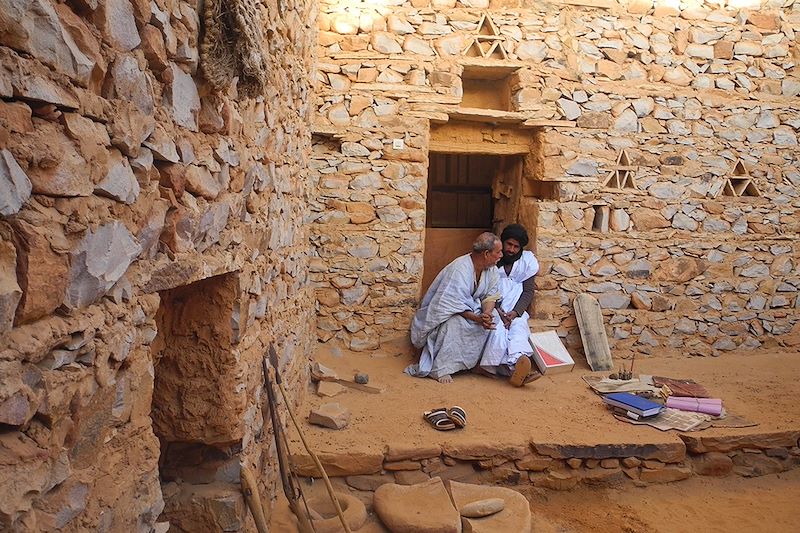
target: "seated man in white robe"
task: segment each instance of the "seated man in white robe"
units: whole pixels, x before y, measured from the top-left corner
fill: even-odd
[[[453,373],[474,368],[480,360],[481,354],[487,343],[489,334],[500,320],[494,308],[497,298],[498,270],[495,265],[502,255],[501,239],[491,233],[482,233],[473,244],[472,252],[456,259],[444,268],[436,277],[426,293],[411,325],[411,341],[415,347],[422,349],[419,364],[409,366],[404,370],[407,374],[418,377],[430,377],[442,383],[451,383]]]
[[[540,267],[533,253],[523,249],[529,242],[528,234],[524,227],[518,224],[510,224],[502,231],[503,256],[497,264],[499,280],[498,288],[500,295],[499,315],[502,322],[491,334],[480,363],[481,369],[496,376],[511,376],[511,385],[521,386],[541,376],[539,372],[532,368],[531,356],[532,348],[529,342],[530,333],[527,310],[532,301],[534,289],[534,277]]]

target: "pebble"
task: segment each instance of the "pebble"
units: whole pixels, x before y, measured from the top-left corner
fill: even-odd
[[[503,499],[499,498],[489,498],[487,499],[475,501],[465,505],[460,510],[460,515],[467,518],[479,518],[492,515],[501,511],[505,508],[505,503]]]

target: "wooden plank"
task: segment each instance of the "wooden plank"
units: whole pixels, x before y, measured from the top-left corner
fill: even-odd
[[[573,304],[586,357],[592,371],[605,371],[613,369],[613,363],[604,326],[600,305],[594,297],[588,294],[580,294],[575,299]]]
[[[620,6],[615,0],[551,0],[552,3],[563,5],[567,5],[583,7],[592,7],[605,9],[609,9]]]
[[[429,146],[429,152],[476,154],[503,155],[522,155],[530,153],[531,149],[530,145],[514,144],[484,143],[473,143],[467,144],[455,142],[439,141],[430,141]]]
[[[572,128],[576,127],[576,121],[558,120],[534,119],[527,119],[523,124],[524,127],[561,127]]]

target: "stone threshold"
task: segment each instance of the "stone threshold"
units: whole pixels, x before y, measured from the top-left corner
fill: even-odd
[[[355,491],[373,491],[383,483],[416,484],[434,477],[475,484],[530,485],[553,490],[569,490],[582,485],[631,483],[637,486],[678,481],[694,476],[734,476],[753,477],[787,471],[800,466],[800,429],[787,431],[740,433],[721,435],[679,434],[675,441],[646,443],[614,444],[558,444],[532,441],[521,445],[461,444],[448,444],[420,447],[387,446],[383,451],[349,451],[317,453],[329,477],[340,478]],[[293,470],[299,477],[320,477],[310,456],[304,453],[291,456]]]

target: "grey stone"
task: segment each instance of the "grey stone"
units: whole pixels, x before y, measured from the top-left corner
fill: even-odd
[[[11,152],[4,148],[0,150],[0,214],[7,216],[16,214],[27,201],[30,197],[32,189],[31,181],[19,165]]]
[[[773,129],[773,143],[778,146],[797,146],[797,136],[790,127],[783,126]]]
[[[173,120],[179,125],[187,128],[192,131],[198,131],[198,116],[201,105],[196,85],[192,77],[173,63],[170,67],[172,78],[165,91],[165,99],[171,113]]]
[[[698,226],[698,222],[680,212],[676,213],[672,220],[672,227],[689,231],[693,231],[697,230]]]
[[[82,85],[87,85],[95,62],[84,54],[63,25],[52,3],[46,0],[7,0],[0,3],[0,18],[14,30],[3,32],[2,42],[5,46],[24,51],[57,71],[74,79]]]
[[[549,49],[545,42],[537,40],[528,40],[519,44],[515,51],[517,57],[521,60],[542,61],[547,57]]]
[[[659,199],[666,200],[678,200],[683,194],[686,189],[682,186],[676,184],[665,182],[660,182],[652,185],[648,190],[651,195]]]
[[[574,120],[578,118],[581,114],[580,106],[573,101],[565,98],[558,99],[558,104],[564,114],[564,117],[568,120]]]
[[[711,345],[713,349],[724,351],[732,351],[737,348],[737,344],[729,338],[725,337],[719,339]]]
[[[156,125],[153,131],[143,144],[147,147],[152,150],[154,159],[174,163],[178,163],[180,159],[174,142],[160,125]]]
[[[598,173],[598,165],[596,161],[587,159],[579,159],[566,169],[566,173],[570,175],[581,176],[596,176]]]
[[[655,106],[653,98],[646,97],[648,98],[641,98],[637,99],[632,102],[637,117],[642,118],[648,115],[653,111]]]
[[[625,293],[619,292],[608,292],[599,295],[598,298],[601,308],[606,309],[624,309],[629,307],[631,302],[631,297]]]
[[[760,264],[756,264],[745,268],[738,274],[744,277],[756,278],[761,277],[768,277],[770,273],[768,265]]]
[[[119,55],[111,68],[111,86],[113,98],[128,101],[134,104],[142,114],[149,116],[153,115],[155,107],[151,83],[145,74],[139,67],[136,58],[129,54]]]
[[[638,120],[637,115],[632,109],[626,109],[616,119],[613,125],[613,129],[620,132],[636,133],[638,130]]]
[[[637,259],[628,264],[624,269],[628,277],[640,279],[647,278],[651,275],[653,267],[651,263],[644,259]]]
[[[71,255],[70,279],[64,303],[69,308],[85,307],[104,295],[125,273],[131,263],[141,251],[141,247],[122,222],[115,221],[101,226],[85,235]]]
[[[94,14],[95,23],[109,41],[118,49],[122,51],[130,51],[137,47],[141,42],[133,12],[133,8],[129,0],[106,0],[98,3],[99,8]]]
[[[341,151],[344,156],[366,157],[370,155],[370,150],[361,144],[354,142],[343,142],[341,146]]]
[[[585,291],[593,293],[600,293],[612,291],[618,291],[622,288],[618,283],[608,282],[603,282],[601,283],[590,283],[585,286]]]
[[[104,177],[99,183],[95,185],[95,193],[100,195],[109,197],[121,202],[128,204],[133,204],[137,199],[140,192],[140,188],[127,159],[118,151],[113,149],[109,152],[108,171]]]
[[[800,78],[790,77],[786,77],[782,82],[782,92],[783,96],[800,96]]]

